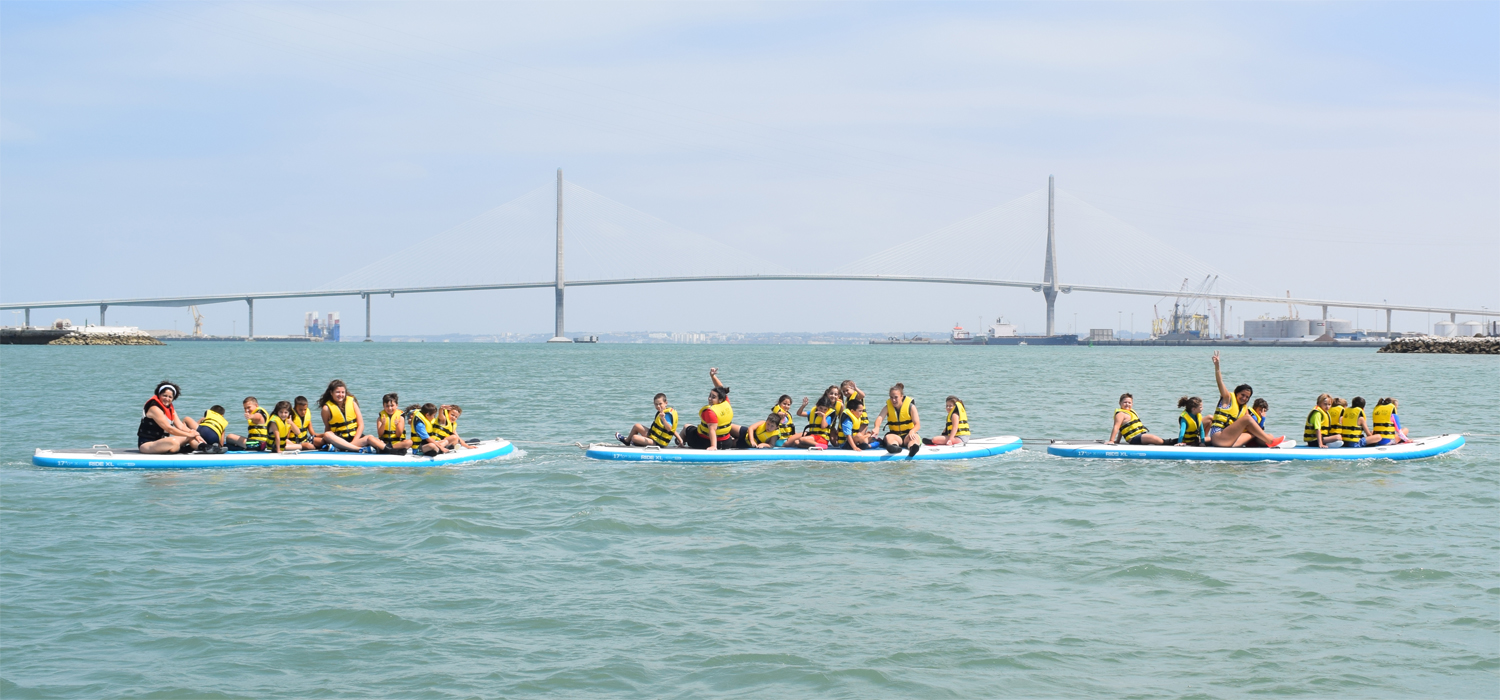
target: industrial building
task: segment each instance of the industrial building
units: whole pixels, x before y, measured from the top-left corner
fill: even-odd
[[[332,342],[339,342],[341,329],[340,316],[339,312],[328,312],[326,320],[321,320],[317,311],[311,311],[305,313],[304,322],[304,336],[311,338],[317,338]]]
[[[1312,340],[1322,337],[1326,334],[1333,338],[1353,338],[1356,332],[1351,321],[1340,319],[1299,319],[1293,318],[1263,319],[1244,320],[1243,337],[1250,339],[1303,339]]]

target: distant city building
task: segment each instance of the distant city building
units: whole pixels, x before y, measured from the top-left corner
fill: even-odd
[[[1114,331],[1111,329],[1090,329],[1088,339],[1091,341],[1109,341],[1114,339]]]

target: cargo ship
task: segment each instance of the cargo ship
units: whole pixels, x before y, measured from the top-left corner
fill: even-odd
[[[1015,325],[1004,322],[1003,317],[998,317],[994,323],[990,325],[983,340],[985,345],[1007,346],[1032,345],[1078,345],[1077,336],[1069,334],[1046,336],[1029,336],[1017,334]]]

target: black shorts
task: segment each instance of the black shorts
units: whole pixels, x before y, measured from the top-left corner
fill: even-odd
[[[1127,440],[1127,444],[1136,445],[1142,445],[1142,435],[1138,435]]]
[[[695,426],[685,429],[682,437],[687,447],[691,449],[707,449],[711,444],[709,438],[701,435]],[[722,449],[729,449],[737,446],[738,442],[730,437],[726,437],[718,441],[718,447]]]
[[[409,452],[408,448],[396,448],[388,447],[379,451],[378,453],[383,455],[406,456]]]
[[[210,428],[200,425],[197,429],[198,434],[204,440],[207,445],[211,446],[220,444],[221,440],[219,435]]]

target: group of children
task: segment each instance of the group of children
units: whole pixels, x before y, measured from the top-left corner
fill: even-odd
[[[173,402],[181,395],[178,385],[167,380],[158,384],[152,397],[145,403],[138,431],[138,449],[144,453],[158,454],[199,452],[222,453],[229,450],[278,452],[313,449],[403,455],[413,452],[425,455],[441,454],[460,448],[472,448],[458,434],[457,421],[463,411],[458,405],[414,404],[402,410],[396,393],[384,395],[374,434],[367,434],[365,419],[357,401],[341,380],[332,380],[319,400],[323,432],[313,432],[308,400],[302,395],[291,401],[278,401],[269,412],[252,396],[241,403],[247,427],[245,436],[229,433],[225,407],[212,405],[199,420],[178,413]]]
[[[1285,440],[1285,436],[1273,438],[1264,428],[1270,404],[1262,397],[1251,402],[1253,391],[1249,384],[1240,384],[1231,393],[1223,380],[1219,354],[1214,352],[1213,361],[1220,397],[1211,419],[1202,415],[1203,401],[1198,397],[1182,397],[1179,401],[1179,435],[1175,438],[1164,439],[1149,432],[1133,409],[1133,396],[1127,392],[1120,397],[1107,444],[1203,446],[1226,447],[1276,447]],[[1392,398],[1381,398],[1367,416],[1365,398],[1356,397],[1348,402],[1325,393],[1318,396],[1314,407],[1305,420],[1303,439],[1307,447],[1324,448],[1380,446],[1410,442],[1397,414],[1397,401]]]
[[[887,402],[871,422],[865,406],[866,396],[851,379],[827,388],[809,412],[809,399],[804,397],[794,414],[792,396],[782,394],[765,419],[749,425],[734,424],[734,411],[729,401],[729,389],[719,378],[715,367],[708,371],[713,384],[706,403],[699,411],[699,424],[682,426],[678,412],[669,405],[666,395],[659,392],[653,399],[657,414],[649,424],[636,424],[627,432],[614,435],[625,446],[654,446],[663,448],[675,445],[693,449],[764,449],[777,447],[862,450],[880,447],[893,454],[904,450],[914,456],[923,445],[965,445],[970,433],[965,403],[953,395],[946,398],[947,420],[941,436],[923,439],[919,434],[921,423],[917,407],[899,382],[889,389]],[[799,433],[794,417],[807,418],[807,423]],[[883,423],[887,431],[878,438]]]

